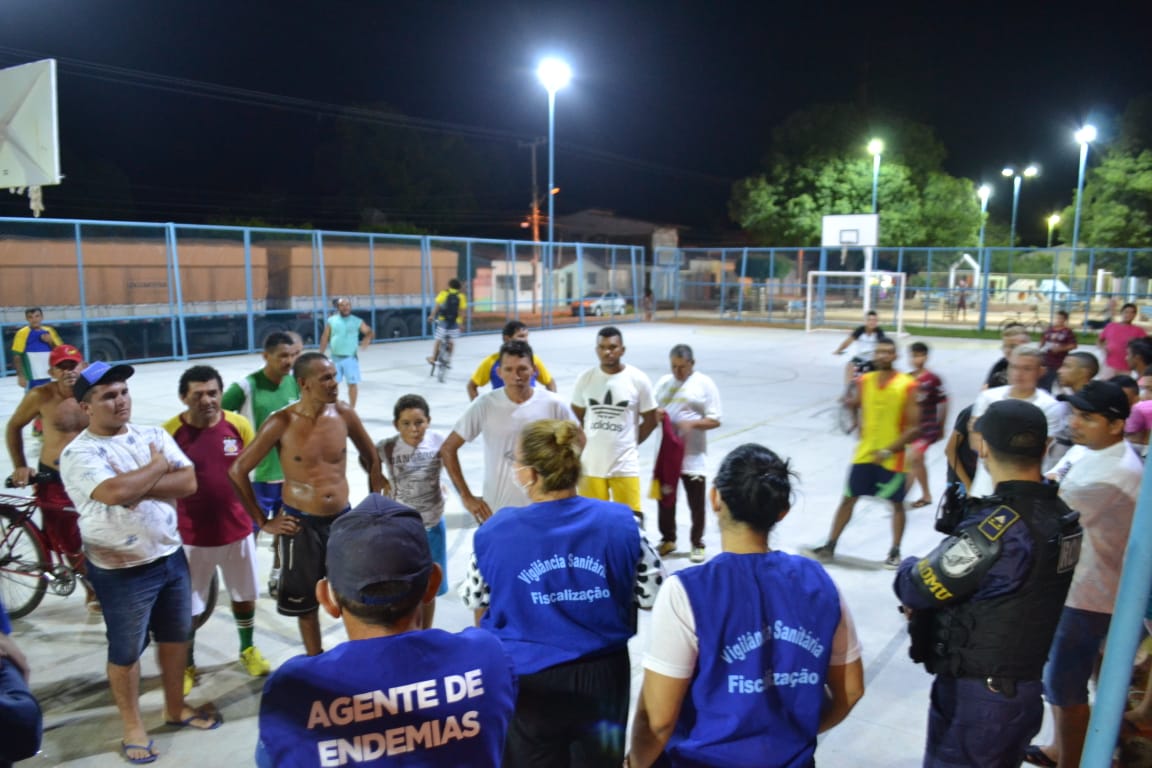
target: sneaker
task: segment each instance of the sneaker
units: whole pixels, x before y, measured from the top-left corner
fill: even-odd
[[[899,548],[891,548],[884,562],[884,567],[891,570],[895,570],[899,567],[901,560],[900,552]]]
[[[826,544],[812,548],[802,547],[801,550],[802,554],[823,563],[830,563],[834,558],[834,546]]]
[[[662,541],[658,546],[656,551],[661,557],[666,556],[676,551],[676,545],[675,541]]]
[[[693,563],[703,563],[705,560],[705,550],[703,546],[694,546],[691,550],[689,560]]]
[[[245,668],[249,675],[256,677],[266,676],[270,674],[271,668],[270,663],[266,660],[255,646],[251,646],[241,651],[240,658],[241,663]]]
[[[196,685],[199,676],[197,668],[194,666],[187,666],[184,671],[183,682],[183,692],[185,696],[189,695],[192,689]]]

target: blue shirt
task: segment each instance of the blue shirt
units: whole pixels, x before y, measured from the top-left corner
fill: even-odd
[[[469,627],[457,635],[434,629],[346,642],[316,657],[296,656],[285,663],[267,680],[260,706],[257,765],[279,768],[314,767],[324,765],[401,766],[407,767],[474,766],[497,768],[501,763],[506,732],[515,707],[516,685],[510,662],[498,640],[489,633]]]
[[[622,504],[576,496],[569,498],[502,509],[475,532],[474,547],[479,571],[491,589],[490,603],[480,625],[500,637],[519,674],[529,674],[577,659],[622,648],[635,632],[634,588],[641,551],[640,534],[631,510]]]
[[[329,339],[329,346],[334,357],[348,357],[353,356],[357,353],[360,329],[363,322],[359,317],[351,314],[346,317],[336,313],[327,319],[327,324],[330,330]]]
[[[761,554],[720,554],[706,564],[677,572],[692,606],[700,649],[696,673],[665,751],[673,766],[771,766],[794,768],[812,765],[821,712],[826,702],[824,689],[834,635],[841,619],[840,594],[824,569],[812,560],[780,552]]]

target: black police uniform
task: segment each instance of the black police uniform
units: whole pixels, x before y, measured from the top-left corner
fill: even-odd
[[[951,535],[926,557],[905,559],[893,585],[903,605],[911,610],[912,657],[934,675],[924,767],[972,766],[1020,766],[1025,750],[1042,723],[1041,675],[1078,557],[1082,533],[1077,516],[1057,496],[1057,485],[1024,481],[998,483],[995,496],[967,501],[961,520]]]

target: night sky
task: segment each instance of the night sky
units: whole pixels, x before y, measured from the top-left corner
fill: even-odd
[[[557,95],[557,215],[595,206],[628,216],[691,226],[689,239],[721,238],[731,182],[760,171],[772,128],[793,111],[815,103],[860,101],[931,125],[946,147],[948,172],[996,185],[990,213],[1007,222],[1011,185],[998,174],[1005,164],[1039,163],[1043,175],[1024,184],[1019,228],[1026,243],[1043,242],[1043,216],[1071,202],[1079,153],[1071,135],[1082,122],[1093,120],[1106,143],[1127,100],[1152,90],[1148,2],[1098,2],[1074,5],[1028,2],[913,3],[481,2],[304,1],[0,0],[0,67],[53,56],[59,60],[64,187],[46,190],[47,215],[185,221],[252,214],[254,194],[288,201],[300,217],[320,225],[348,225],[316,214],[333,206],[323,196],[316,150],[338,130],[332,107],[384,105],[441,134],[462,137],[500,162],[491,188],[446,233],[523,237],[516,225],[531,199],[528,151],[516,145],[547,133],[547,98],[533,71],[544,54],[561,54],[574,69],[574,83]],[[0,195],[0,215],[26,215],[26,203]],[[131,210],[116,194],[131,189]],[[542,189],[547,155],[540,151]]]

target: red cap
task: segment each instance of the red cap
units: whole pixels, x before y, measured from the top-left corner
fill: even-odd
[[[49,356],[49,366],[54,367],[64,360],[71,360],[80,363],[84,362],[83,356],[77,348],[71,345],[65,344],[56,347],[52,350]]]

